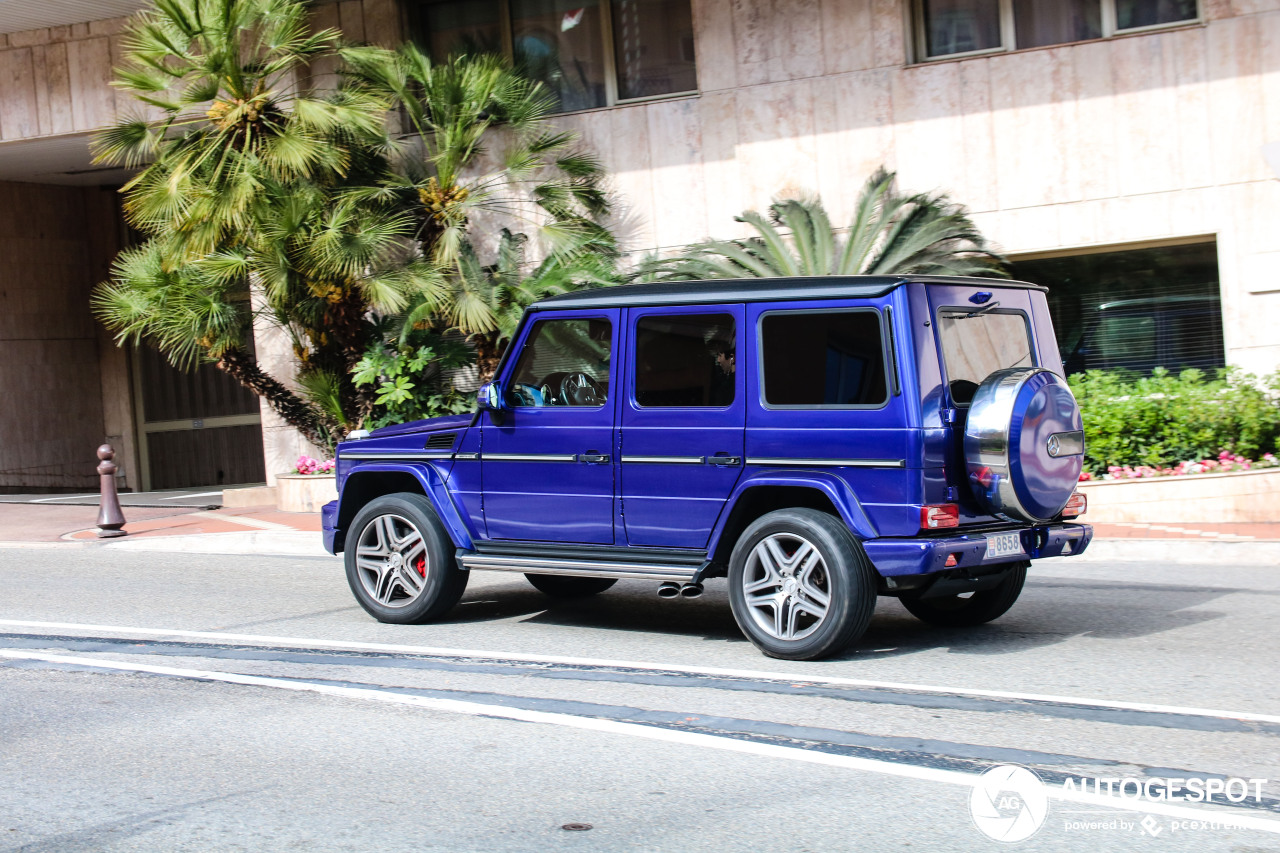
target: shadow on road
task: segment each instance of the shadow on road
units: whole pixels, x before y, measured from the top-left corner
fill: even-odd
[[[1029,581],[1021,599],[1007,615],[987,625],[957,629],[937,629],[910,616],[895,599],[881,597],[867,634],[840,659],[886,658],[942,648],[955,654],[996,655],[1016,653],[1084,636],[1112,640],[1134,639],[1204,624],[1227,616],[1226,612],[1196,609],[1224,596],[1255,591],[1244,589],[1059,579]],[[556,599],[515,583],[501,583],[472,591],[444,620],[452,625],[510,620],[567,627],[682,635],[712,642],[746,643],[731,614],[723,580],[712,580],[704,596],[694,600],[661,600],[637,582],[621,585],[602,594],[579,599]]]

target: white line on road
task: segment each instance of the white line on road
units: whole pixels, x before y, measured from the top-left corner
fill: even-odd
[[[190,512],[190,516],[226,522],[252,528],[267,530],[280,530],[294,532],[299,532],[296,528],[283,524],[247,517],[206,511]]]
[[[1280,723],[1280,715],[1275,715],[1063,696],[856,679],[808,674],[729,669],[619,660],[556,656],[487,650],[461,649],[233,633],[0,619],[0,626],[113,633],[150,636],[177,637],[304,647],[310,649],[318,647],[448,657],[475,658],[580,666],[607,667],[786,682],[874,688],[1012,700],[1045,702],[1123,710],[1272,723]]]
[[[310,683],[243,674],[128,663],[84,657],[0,650],[0,657],[130,672],[141,672],[189,679],[314,693],[354,699],[420,707],[445,712],[546,724],[769,757],[800,761],[905,778],[971,787],[979,781],[980,775],[745,741],[719,736],[671,730],[637,724],[464,701],[408,695],[374,689]],[[1121,797],[1064,790],[1046,785],[1045,792],[1052,799],[1183,819],[1197,820],[1280,834],[1280,821],[1146,801],[1125,800]]]
[[[168,501],[192,498],[205,497],[217,495],[222,495],[222,491],[209,491],[211,492],[193,493],[182,493],[169,497],[161,498],[159,499]]]
[[[85,495],[66,495],[41,499],[35,499],[30,501],[30,503],[41,503],[54,502],[68,500],[82,500],[98,496],[87,494]]]

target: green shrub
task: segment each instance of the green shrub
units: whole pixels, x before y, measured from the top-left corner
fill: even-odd
[[[370,429],[444,415],[464,413],[474,408],[474,396],[459,392],[446,377],[451,370],[469,364],[474,357],[473,351],[457,338],[446,338],[430,331],[412,330],[404,340],[393,343],[377,343],[368,350],[353,372],[353,381],[356,387],[375,387],[377,395],[372,410],[363,425]]]
[[[1085,471],[1102,475],[1109,466],[1134,466],[1171,467],[1182,461],[1215,458],[1224,450],[1252,459],[1276,450],[1280,442],[1280,371],[1264,381],[1235,369],[1223,370],[1213,377],[1192,368],[1176,376],[1158,367],[1149,378],[1124,372],[1092,371],[1070,377],[1069,382],[1081,407],[1086,437]]]

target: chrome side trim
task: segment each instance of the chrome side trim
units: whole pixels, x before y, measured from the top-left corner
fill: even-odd
[[[470,461],[479,460],[481,457],[480,453],[476,452],[471,452],[467,453],[457,453],[453,455],[456,460],[463,460]]]
[[[483,453],[481,458],[485,461],[553,462],[578,462],[577,454],[513,454]]]
[[[346,458],[369,460],[374,459],[401,459],[424,460],[443,460],[452,459],[454,454],[450,451],[389,452],[368,450],[370,451],[344,451],[341,455]]]
[[[859,467],[906,468],[906,459],[829,459],[762,457],[749,457],[745,460],[747,465],[797,467]]]
[[[629,463],[634,464],[703,464],[705,461],[705,457],[699,456],[690,457],[678,456],[621,456],[621,462],[625,464]]]
[[[618,563],[502,555],[469,554],[459,557],[459,561],[464,568],[581,577],[599,577],[667,581],[689,581],[695,576],[697,569],[693,567],[666,566],[659,564]]]

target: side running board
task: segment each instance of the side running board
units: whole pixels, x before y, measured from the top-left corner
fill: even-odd
[[[459,565],[465,569],[491,570],[566,576],[690,582],[708,565],[706,552],[680,553],[653,551],[622,549],[566,548],[544,549],[535,547],[527,549],[492,545],[479,552],[460,552],[457,557]]]

